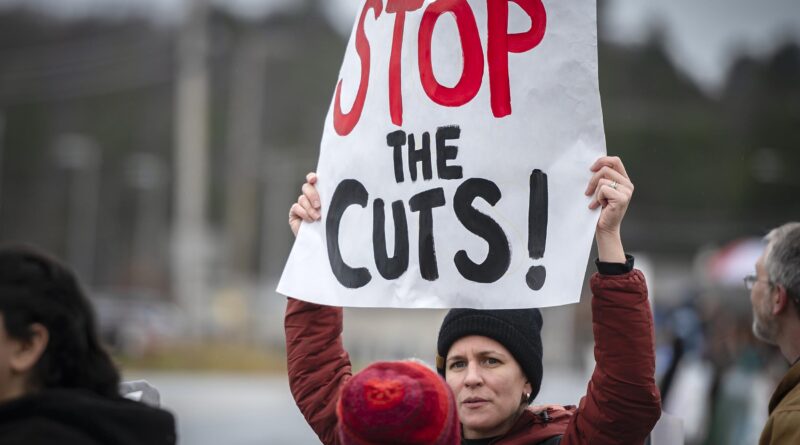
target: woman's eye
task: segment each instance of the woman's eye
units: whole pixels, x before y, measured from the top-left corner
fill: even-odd
[[[455,361],[450,363],[449,369],[453,370],[460,369],[465,367],[465,362],[461,361]]]
[[[498,359],[489,357],[484,360],[484,362],[488,365],[496,365],[501,363]]]

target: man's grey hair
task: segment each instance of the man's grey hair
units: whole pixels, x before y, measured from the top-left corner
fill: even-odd
[[[790,299],[794,301],[797,310],[800,315],[800,222],[790,222],[774,229],[767,234],[765,239],[768,243],[765,251],[764,264],[770,282],[774,285],[781,285],[786,289]]]

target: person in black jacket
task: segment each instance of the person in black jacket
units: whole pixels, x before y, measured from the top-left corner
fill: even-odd
[[[131,445],[147,444],[151,445],[172,444],[176,442],[174,417],[168,412],[122,398],[119,394],[120,375],[110,357],[99,342],[93,311],[74,274],[59,262],[31,248],[23,246],[0,247],[0,444],[58,444],[91,445],[108,444]]]

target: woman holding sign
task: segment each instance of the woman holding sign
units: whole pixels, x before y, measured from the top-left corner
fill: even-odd
[[[585,193],[592,196],[590,209],[602,208],[595,232],[598,252],[597,271],[591,279],[596,368],[578,407],[530,407],[540,388],[542,373],[541,315],[538,309],[504,310],[453,309],[446,316],[441,326],[437,343],[436,367],[454,393],[463,435],[463,444],[525,445],[549,444],[642,444],[660,415],[660,397],[654,380],[655,362],[653,324],[644,277],[640,271],[633,269],[633,258],[625,254],[621,241],[620,228],[634,188],[620,159],[615,157],[601,157],[591,167],[593,174]],[[289,298],[285,318],[288,370],[292,393],[300,409],[324,444],[341,444],[336,432],[336,406],[340,389],[351,376],[351,364],[342,344],[343,317],[341,308],[318,305]],[[289,223],[295,235],[302,221],[313,222],[320,218],[320,202],[315,187],[316,175],[307,175],[302,194],[290,210]]]

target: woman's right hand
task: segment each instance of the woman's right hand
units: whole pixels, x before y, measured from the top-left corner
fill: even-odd
[[[319,220],[321,217],[320,209],[321,205],[320,199],[316,188],[317,176],[315,172],[311,172],[306,175],[306,181],[302,187],[302,194],[298,197],[297,202],[291,206],[289,214],[289,225],[294,235],[296,236],[302,221],[311,222]]]

